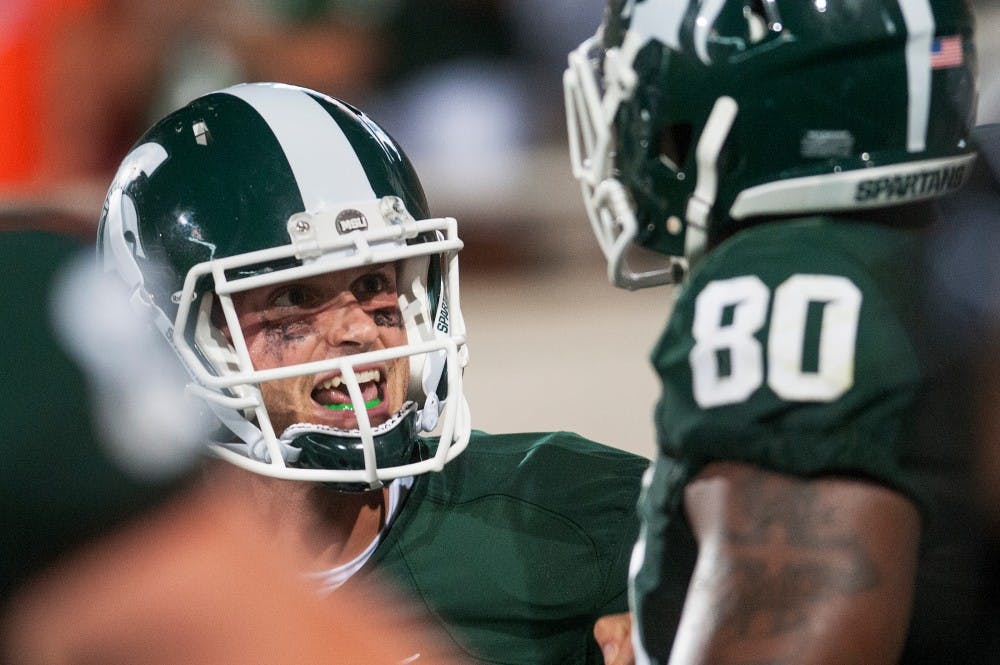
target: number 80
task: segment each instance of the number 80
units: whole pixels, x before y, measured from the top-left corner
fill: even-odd
[[[782,400],[828,402],[838,398],[853,385],[855,348],[862,294],[854,283],[843,276],[795,274],[779,285],[774,291],[765,362],[763,346],[754,335],[765,325],[771,292],[758,277],[752,275],[711,282],[697,295],[692,333],[695,341],[689,357],[693,378],[693,394],[698,406],[705,408],[743,402],[762,386],[766,377],[767,384]],[[807,318],[811,302],[823,306],[818,343],[818,368],[807,372],[803,367]],[[717,354],[721,351],[729,351],[729,371],[724,373]],[[732,312],[732,321],[724,326],[724,313],[730,307]]]

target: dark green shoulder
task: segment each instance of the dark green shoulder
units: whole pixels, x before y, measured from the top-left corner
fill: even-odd
[[[617,487],[638,489],[638,483],[649,462],[646,458],[595,442],[570,432],[490,434],[478,430],[473,432],[468,448],[431,479],[429,490],[441,500],[462,501],[479,495],[502,492],[545,503],[570,504],[603,483]]]
[[[627,575],[630,550],[638,535],[637,500],[647,459],[564,432],[492,435],[477,431],[464,451],[440,472],[418,476],[400,514],[371,560],[371,565],[394,580],[399,588],[427,605],[453,638],[478,663],[599,663],[599,651],[591,633],[594,621],[601,615],[627,611]]]
[[[664,387],[656,415],[662,451],[698,463],[717,458],[742,459],[791,473],[812,474],[834,469],[861,473],[907,490],[911,484],[900,467],[911,442],[905,430],[924,372],[914,336],[919,328],[923,241],[919,233],[865,223],[818,217],[766,224],[740,232],[709,254],[693,273],[678,298],[667,328],[652,356]]]
[[[804,272],[838,274],[865,279],[889,289],[897,284],[906,289],[911,273],[914,277],[923,259],[924,234],[918,231],[896,229],[881,224],[820,216],[762,224],[737,233],[711,252],[692,274],[691,287],[695,289],[707,281],[743,274],[755,274],[772,288],[791,274]]]

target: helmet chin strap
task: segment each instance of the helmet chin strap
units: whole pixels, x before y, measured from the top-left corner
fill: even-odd
[[[422,388],[426,398],[420,414],[419,428],[423,431],[430,432],[437,427],[440,415],[441,408],[438,390],[446,366],[447,352],[443,349],[427,354],[424,362],[422,376]],[[444,292],[438,299],[434,320],[430,336],[443,339],[449,337],[450,325],[449,313]]]
[[[439,296],[432,326],[428,321],[423,306],[428,300],[427,293],[420,279],[414,279],[411,288],[416,297],[410,302],[406,296],[401,294],[399,298],[400,308],[409,339],[418,339],[422,341],[431,341],[436,338],[447,338],[450,327],[449,315],[444,292]],[[441,407],[438,390],[446,365],[447,353],[444,349],[425,354],[420,367],[420,389],[425,399],[419,414],[418,426],[421,431],[430,432],[438,426]]]
[[[437,427],[440,413],[440,405],[437,391],[446,363],[446,352],[442,350],[429,354],[424,364],[423,377],[423,388],[426,398],[421,412],[419,426],[422,431],[431,431]]]
[[[718,196],[718,158],[732,127],[739,110],[738,104],[732,97],[722,96],[717,99],[707,120],[696,149],[696,160],[698,168],[697,182],[686,209],[687,228],[685,240],[685,253],[692,264],[704,253],[707,243],[707,232],[712,210]]]

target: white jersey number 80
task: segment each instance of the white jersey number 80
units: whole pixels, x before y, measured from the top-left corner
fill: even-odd
[[[697,295],[692,335],[695,341],[689,357],[693,378],[693,394],[698,405],[703,408],[739,403],[749,398],[765,382],[780,398],[791,401],[830,402],[841,396],[853,385],[855,345],[862,295],[854,283],[842,276],[797,274],[790,277],[774,290],[766,351],[754,335],[766,324],[771,291],[760,279],[752,275],[711,282]],[[811,303],[822,307],[815,370],[804,370],[803,363],[807,321]],[[725,372],[719,354],[728,354],[728,368]]]

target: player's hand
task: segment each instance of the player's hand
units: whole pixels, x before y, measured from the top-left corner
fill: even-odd
[[[604,655],[605,665],[634,665],[635,660],[630,637],[631,633],[631,616],[629,612],[602,616],[595,624],[593,634]]]

